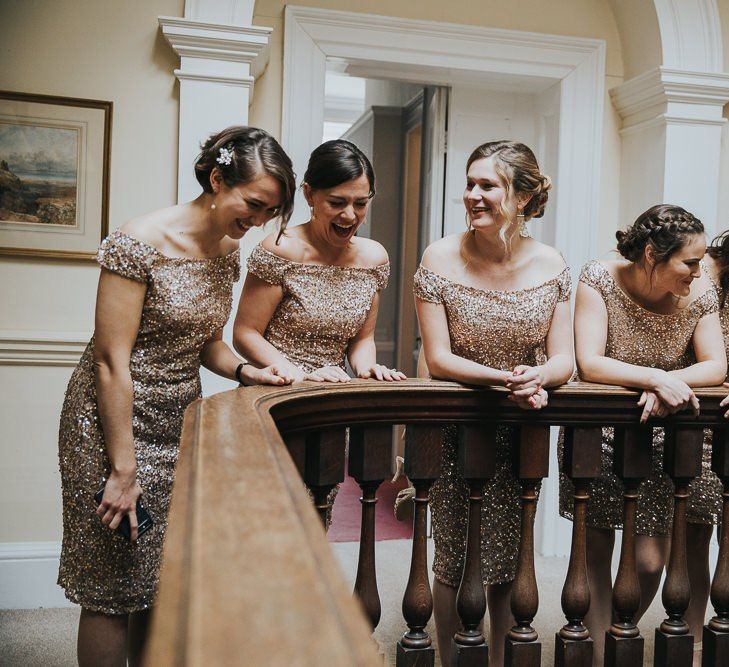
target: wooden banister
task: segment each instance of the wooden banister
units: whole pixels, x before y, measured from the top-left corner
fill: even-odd
[[[147,665],[249,664],[282,665],[382,665],[382,659],[370,636],[375,607],[366,616],[341,577],[320,521],[301,480],[301,470],[321,501],[326,488],[336,483],[343,459],[344,438],[322,436],[341,432],[347,426],[374,427],[405,423],[430,436],[409,440],[406,470],[416,484],[417,496],[411,577],[403,607],[410,630],[403,635],[399,655],[400,664],[432,664],[432,645],[424,627],[433,608],[425,568],[425,505],[429,488],[439,468],[437,433],[441,424],[511,424],[529,428],[562,425],[574,427],[636,426],[639,416],[636,393],[619,388],[575,383],[550,392],[550,406],[538,412],[524,412],[512,403],[503,389],[468,389],[454,383],[412,380],[393,384],[354,380],[347,384],[325,386],[307,382],[288,387],[251,387],[229,391],[192,403],[186,414],[164,553],[158,599],[145,658]],[[688,432],[724,424],[720,405],[725,389],[696,390],[702,405],[699,418],[686,411],[655,423]],[[515,599],[518,627],[527,629],[536,603],[530,556],[531,533],[523,541],[523,587],[529,599]],[[525,526],[530,527],[533,519],[532,489],[542,474],[530,459],[522,473]],[[718,568],[714,584],[720,619],[724,617],[723,595],[729,570]],[[367,494],[382,475],[362,459],[362,481]],[[575,626],[584,610],[584,594],[566,607]],[[677,620],[683,614],[684,599],[666,605]],[[331,445],[335,466],[316,460]],[[369,551],[363,569],[368,586],[372,583]],[[685,478],[677,460],[674,478]],[[366,532],[373,528],[370,516],[366,517]]]

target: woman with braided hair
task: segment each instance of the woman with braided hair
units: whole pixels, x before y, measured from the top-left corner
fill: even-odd
[[[593,261],[583,266],[577,291],[574,323],[576,358],[580,379],[592,382],[632,387],[643,391],[637,404],[643,408],[640,423],[685,409],[699,411],[699,403],[691,387],[719,385],[726,376],[726,357],[719,323],[717,294],[708,277],[702,274],[700,264],[706,250],[703,223],[679,206],[657,205],[642,213],[627,231],[617,231],[618,251],[624,259],[604,262]],[[612,470],[613,430],[606,427],[603,432],[601,477],[591,484],[587,515],[587,563],[592,602],[586,622],[594,641],[594,665],[602,665],[605,633],[611,622],[611,564],[615,530],[622,528],[622,485]],[[652,473],[640,486],[636,520],[636,549],[641,598],[637,621],[650,605],[658,588],[668,553],[673,511],[673,486],[662,470],[664,429],[654,427]],[[704,578],[701,552],[707,560],[711,525],[717,522],[719,498],[710,478],[710,449],[705,449],[704,476],[694,481],[688,507],[689,568],[692,590],[691,605],[686,615],[693,637],[700,642],[708,591]],[[560,513],[571,520],[573,490],[569,479],[561,475]]]

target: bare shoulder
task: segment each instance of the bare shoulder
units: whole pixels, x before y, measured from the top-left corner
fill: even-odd
[[[295,228],[287,229],[279,238],[279,232],[275,231],[264,238],[261,242],[261,246],[270,253],[287,260],[297,262],[304,262],[306,255],[306,243],[299,235]]]
[[[546,279],[557,275],[563,271],[567,266],[564,258],[558,250],[551,246],[532,239],[530,245],[530,261],[538,261],[541,268],[545,275]]]
[[[174,212],[177,207],[173,206],[151,212],[131,219],[121,226],[120,230],[126,234],[163,251],[166,244],[166,228],[171,220],[174,218]]]
[[[372,239],[361,237],[353,237],[353,245],[356,253],[353,264],[357,266],[372,267],[388,263],[389,259],[388,253],[382,244]]]
[[[450,268],[462,264],[461,253],[461,246],[464,235],[460,233],[447,236],[434,242],[426,248],[421,259],[421,264],[426,268],[437,272],[447,276]]]

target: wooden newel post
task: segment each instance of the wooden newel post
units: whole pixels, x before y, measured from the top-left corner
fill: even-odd
[[[703,629],[703,650],[702,663],[703,667],[721,667],[729,664],[729,431],[723,427],[713,431],[712,468],[723,483],[723,512],[718,560],[711,588],[711,600],[715,615]]]
[[[638,425],[633,427],[615,427],[614,432],[614,446],[613,469],[618,478],[622,480],[624,486],[623,501],[623,534],[619,566],[613,589],[614,620],[605,637],[605,667],[641,667],[643,663],[644,641],[635,622],[635,616],[640,606],[641,595],[636,566],[635,537],[635,523],[639,486],[642,480],[650,474],[652,454],[652,427]]]
[[[304,476],[305,482],[313,494],[315,506],[325,527],[327,526],[327,519],[331,516],[332,504],[330,494],[337,484],[341,483],[344,479],[345,445],[345,428],[337,428],[313,432],[306,435]]]
[[[540,667],[541,647],[536,630],[531,625],[538,609],[538,591],[534,566],[534,524],[539,484],[544,477],[548,476],[549,464],[550,426],[524,424],[515,429],[515,436],[512,446],[514,471],[519,479],[521,487],[521,531],[517,569],[511,595],[511,608],[516,624],[505,637],[505,664],[510,667]]]
[[[381,606],[377,585],[375,558],[375,509],[377,501],[376,492],[380,485],[392,473],[392,426],[375,426],[366,428],[360,427],[350,429],[348,469],[350,476],[354,478],[360,486],[362,493],[360,500],[362,507],[361,532],[357,573],[354,589],[362,604],[374,630],[380,621]]]
[[[683,616],[690,602],[690,589],[686,551],[686,506],[690,481],[701,473],[701,465],[703,438],[703,428],[678,426],[666,426],[663,468],[674,482],[674,507],[670,554],[662,594],[662,600],[667,616],[655,633],[654,665],[664,667],[692,666],[693,657],[693,636],[689,634],[689,627]]]
[[[494,476],[496,468],[496,440],[497,426],[493,424],[467,424],[458,427],[458,460],[459,470],[469,486],[468,525],[464,567],[455,605],[463,627],[454,636],[451,647],[451,664],[455,667],[468,667],[488,664],[488,646],[481,628],[481,623],[486,611],[486,604],[481,567],[481,517],[484,487],[487,480]]]
[[[425,629],[432,614],[433,603],[428,574],[427,551],[427,506],[430,487],[440,474],[442,458],[443,428],[439,426],[408,425],[406,429],[405,472],[415,488],[412,550],[410,571],[402,605],[403,616],[409,628],[398,642],[396,663],[397,667],[433,667],[435,652],[430,636]]]
[[[588,667],[592,665],[593,642],[583,620],[590,607],[590,594],[586,563],[586,512],[589,495],[589,482],[601,473],[601,427],[566,427],[564,432],[563,471],[573,482],[574,489],[573,527],[569,566],[561,598],[562,606],[567,622],[556,635],[555,658],[555,667]]]

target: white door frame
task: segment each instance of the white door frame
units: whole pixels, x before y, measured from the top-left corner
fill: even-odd
[[[327,57],[344,59],[355,66],[358,74],[444,85],[454,81],[483,83],[485,75],[506,82],[519,78],[539,90],[560,82],[560,144],[557,188],[555,192],[557,225],[555,243],[575,272],[585,260],[595,257],[598,220],[605,74],[605,44],[603,40],[551,35],[293,6],[285,8],[282,129],[282,143],[292,158],[297,175],[303,176],[310,151],[320,143],[323,129],[324,83]],[[302,216],[307,207],[301,206],[297,208]]]

